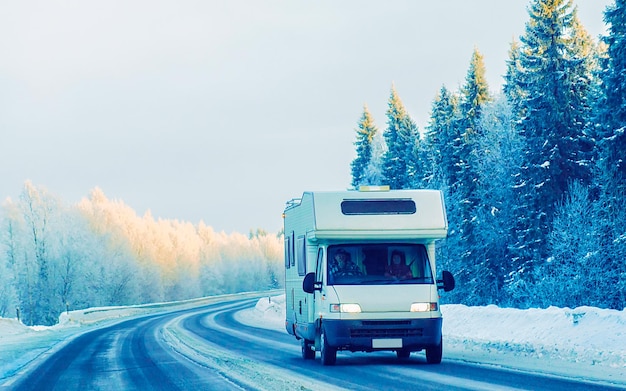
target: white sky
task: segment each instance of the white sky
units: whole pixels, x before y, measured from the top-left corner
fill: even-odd
[[[281,215],[285,202],[307,190],[343,190],[350,186],[350,163],[354,158],[355,127],[367,103],[381,132],[385,129],[385,113],[392,83],[421,130],[427,123],[431,102],[443,84],[455,91],[464,81],[474,46],[484,55],[491,90],[499,90],[510,43],[524,32],[529,1],[516,0],[368,1],[320,1],[190,0],[164,1],[0,0],[0,200],[18,196],[26,179],[45,187],[68,203],[77,202],[97,185],[111,199],[121,199],[141,215],[148,209],[156,217],[196,222],[201,220],[218,230],[244,232],[260,227],[275,233],[282,227]],[[611,0],[577,0],[581,21],[594,38],[603,32],[602,12]]]

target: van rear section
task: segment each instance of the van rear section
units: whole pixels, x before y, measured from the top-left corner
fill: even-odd
[[[447,291],[454,288],[454,279],[449,272],[443,271],[441,278],[436,279],[435,241],[447,235],[447,222],[441,192],[432,190],[400,190],[369,192],[354,191],[334,192],[305,192],[301,198],[289,201],[284,211],[285,249],[286,331],[301,341],[303,359],[313,359],[319,351],[323,365],[334,365],[337,351],[396,351],[398,358],[408,358],[412,352],[425,350],[428,363],[440,363],[442,356],[442,319],[439,303],[439,288]]]

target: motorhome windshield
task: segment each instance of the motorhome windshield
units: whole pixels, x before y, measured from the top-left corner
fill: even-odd
[[[434,282],[425,246],[420,244],[405,244],[386,243],[382,244],[358,244],[330,245],[327,250],[328,264],[327,276],[329,285],[376,285],[399,284],[433,284]]]

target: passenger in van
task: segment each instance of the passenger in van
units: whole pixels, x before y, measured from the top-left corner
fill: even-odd
[[[333,260],[330,265],[330,269],[331,275],[336,276],[357,276],[362,275],[362,273],[358,266],[353,262],[351,261],[349,253],[342,249],[339,249],[335,254]]]
[[[412,273],[408,265],[406,265],[404,253],[397,250],[393,250],[391,257],[391,264],[386,268],[385,276],[390,277],[401,279],[405,279],[413,277]]]

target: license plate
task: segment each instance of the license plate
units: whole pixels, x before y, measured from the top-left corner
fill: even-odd
[[[397,338],[393,339],[372,339],[372,348],[401,348],[403,347],[401,338]]]

